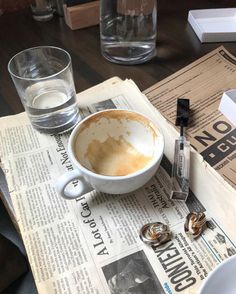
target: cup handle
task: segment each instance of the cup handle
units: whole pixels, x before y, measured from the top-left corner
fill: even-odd
[[[64,198],[67,199],[74,199],[80,196],[93,190],[93,189],[85,180],[82,174],[79,170],[75,170],[67,172],[60,177],[57,182],[56,185],[57,192]],[[72,189],[66,189],[67,185],[73,181],[78,179],[78,185]]]

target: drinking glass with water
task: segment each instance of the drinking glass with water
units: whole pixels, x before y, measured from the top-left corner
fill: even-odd
[[[103,56],[110,61],[123,64],[136,64],[146,62],[155,56],[156,48],[156,19],[157,13],[156,0],[101,0],[100,5],[100,27],[101,51]]]
[[[48,46],[41,46],[24,50],[13,56],[8,65],[8,69],[25,109],[34,128],[44,133],[52,134],[55,133],[62,133],[71,129],[77,124],[80,118],[79,111],[76,101],[76,95],[72,72],[71,58],[68,52],[60,48]]]

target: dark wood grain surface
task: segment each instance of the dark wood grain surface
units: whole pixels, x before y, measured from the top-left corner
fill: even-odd
[[[22,50],[30,47],[42,45],[51,45],[63,48],[71,54],[73,67],[74,77],[77,92],[84,90],[113,76],[118,76],[121,78],[129,78],[133,79],[141,90],[143,90],[166,77],[217,47],[223,44],[231,53],[236,54],[236,43],[215,43],[201,44],[187,20],[188,11],[192,9],[209,8],[232,7],[236,5],[236,1],[226,0],[222,1],[212,0],[158,0],[157,50],[157,54],[155,58],[146,64],[131,66],[118,65],[109,62],[102,57],[100,51],[99,26],[73,31],[65,25],[64,19],[56,16],[51,21],[43,23],[33,20],[30,9],[23,10],[9,14],[0,16],[0,116],[18,113],[23,111],[23,107],[17,94],[7,70],[7,64],[9,60],[13,55]]]

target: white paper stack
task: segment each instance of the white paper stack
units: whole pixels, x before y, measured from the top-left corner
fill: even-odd
[[[236,89],[231,89],[233,90],[229,90],[223,93],[219,107],[219,109],[226,117],[228,119],[236,126]]]
[[[196,34],[201,42],[221,42],[236,41],[236,8],[225,8],[221,9],[211,9],[193,10],[189,11],[188,20]]]

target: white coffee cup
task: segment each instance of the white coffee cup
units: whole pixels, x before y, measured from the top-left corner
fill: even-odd
[[[161,132],[155,124],[146,117],[139,113],[134,111],[117,109],[111,109],[98,112],[87,117],[78,124],[73,131],[69,139],[68,150],[68,155],[73,164],[75,169],[64,174],[58,181],[56,186],[59,193],[63,198],[72,199],[78,197],[94,189],[101,192],[112,194],[121,194],[130,192],[139,188],[149,181],[156,172],[160,164],[163,155],[164,145],[164,138]],[[70,188],[66,186],[75,180],[79,180],[76,188]]]

